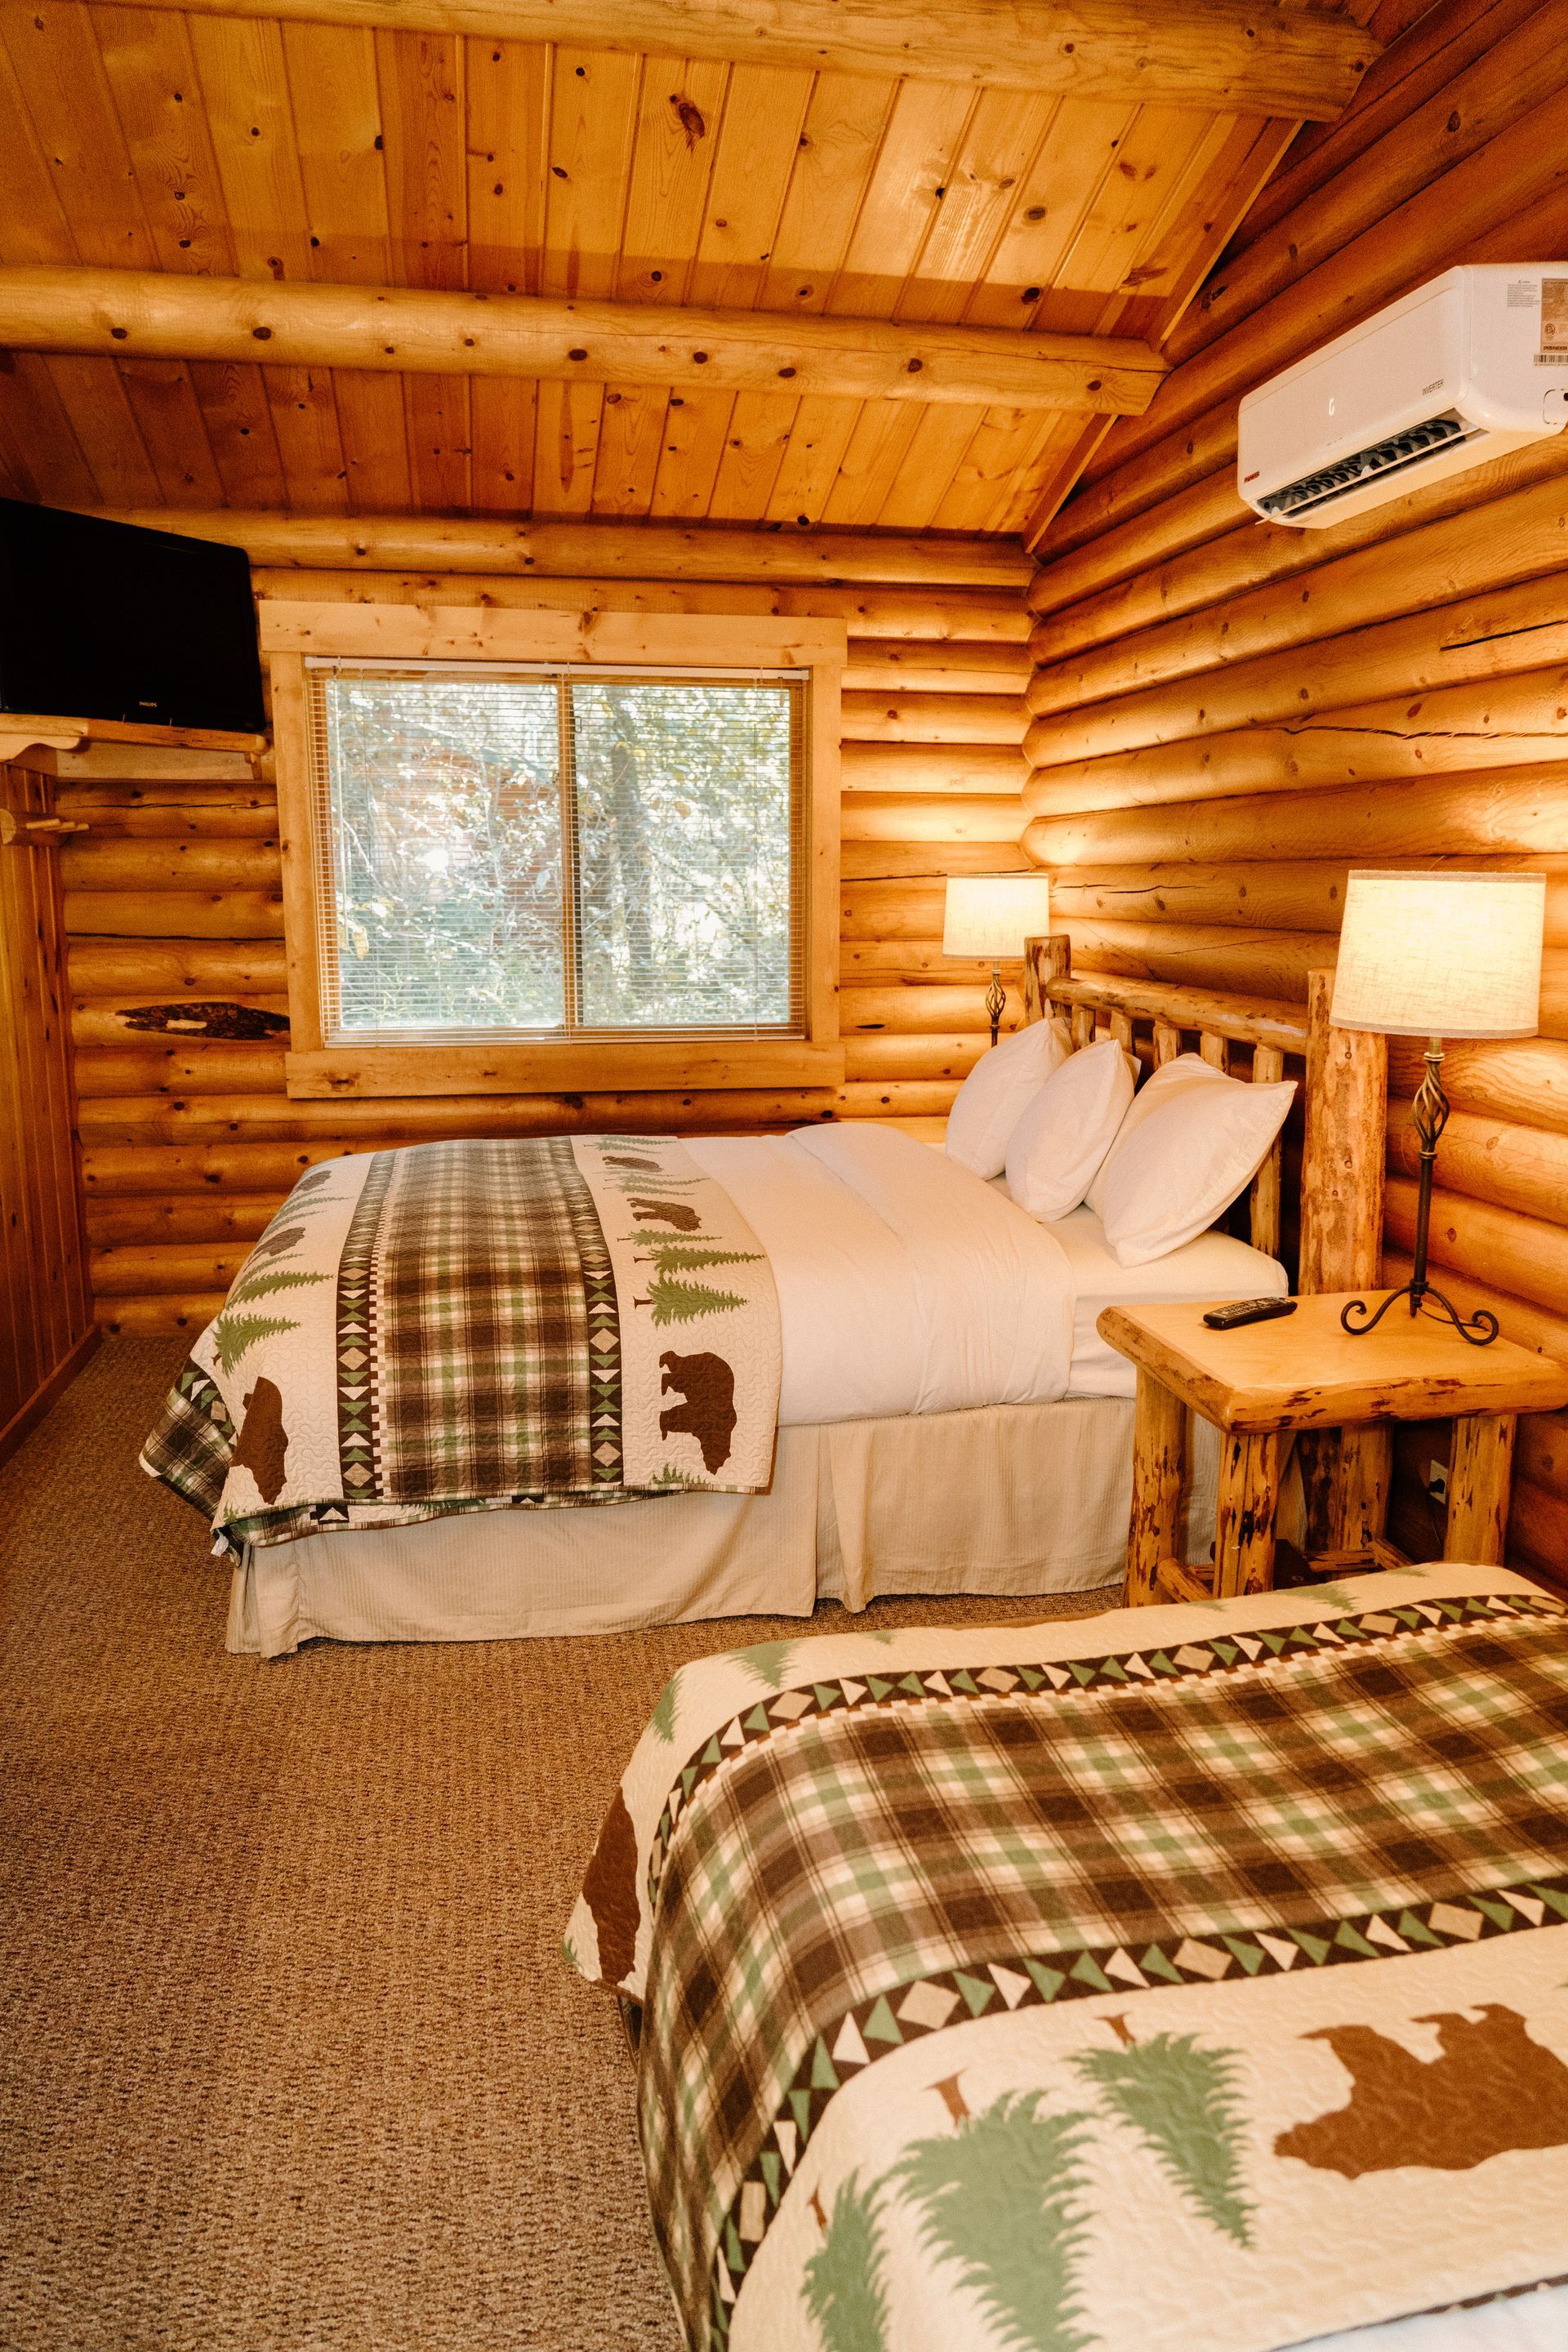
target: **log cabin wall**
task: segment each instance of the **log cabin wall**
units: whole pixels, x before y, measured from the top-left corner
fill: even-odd
[[[65,955],[52,779],[21,760],[0,760],[0,1461],[12,1451],[68,1384],[96,1343],[74,1137],[70,1060],[66,1031]]]
[[[216,1309],[247,1248],[303,1168],[321,1158],[429,1137],[571,1129],[754,1129],[836,1116],[922,1118],[945,1114],[963,1074],[984,1048],[985,970],[941,958],[942,878],[950,872],[1019,868],[1026,614],[1016,548],[984,566],[1015,572],[1011,585],[801,587],[583,582],[258,569],[258,593],[267,597],[770,613],[845,617],[850,635],[844,696],[842,961],[846,1084],[837,1090],[307,1102],[285,1095],[282,1055],[289,1040],[276,809],[268,766],[233,754],[129,752],[103,745],[59,760],[61,808],[91,827],[62,852],[88,1223],[99,1321],[121,1331],[198,1328]],[[1009,974],[1008,1026],[1021,1016],[1021,973]]]
[[[1523,1044],[1458,1045],[1444,1064],[1455,1111],[1438,1154],[1431,1241],[1435,1279],[1466,1307],[1492,1306],[1513,1338],[1568,1358],[1568,436],[1551,440],[1331,528],[1265,527],[1237,499],[1234,463],[1238,396],[1382,305],[1459,261],[1539,261],[1568,253],[1568,64],[1561,7],[1514,0],[1441,0],[1391,45],[1339,124],[1302,133],[1166,348],[1174,368],[1146,416],[1112,426],[1074,498],[1038,539],[1031,656],[1027,854],[1048,869],[1076,966],[1301,1001],[1310,969],[1333,963],[1345,877],[1351,865],[1521,865],[1549,872],[1541,1037]],[[1568,1576],[1568,1415],[1521,1425],[1510,1545],[1521,1563]],[[1407,1108],[1421,1068],[1415,1041],[1391,1041],[1385,1275],[1406,1278],[1416,1189]],[[1426,1557],[1440,1530],[1421,1486],[1443,1433],[1405,1435],[1394,1530]]]

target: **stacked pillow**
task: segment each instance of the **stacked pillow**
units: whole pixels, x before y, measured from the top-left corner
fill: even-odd
[[[1032,1215],[1047,1223],[1059,1220],[1083,1202],[1134,1101],[1134,1063],[1120,1045],[1109,1038],[1072,1054],[1023,1112],[1005,1147],[1005,1170],[1010,1197]]]
[[[984,1054],[964,1080],[948,1118],[945,1151],[987,1181],[1003,1171],[1009,1139],[1020,1117],[1050,1078],[1072,1058],[1070,1034],[1059,1018],[1030,1023]]]
[[[1086,1193],[1088,1204],[1101,1219],[1107,1241],[1124,1267],[1142,1265],[1167,1255],[1209,1228],[1251,1181],[1273,1145],[1296,1092],[1295,1081],[1257,1083],[1235,1080],[1194,1055],[1183,1055],[1156,1070],[1127,1112],[1112,1145]]]
[[[1249,1183],[1275,1142],[1297,1088],[1293,1080],[1261,1084],[1234,1080],[1195,1055],[1183,1055],[1157,1069],[1135,1095],[1136,1063],[1118,1043],[1108,1039],[1074,1054],[1062,1023],[1031,1024],[983,1057],[960,1090],[948,1123],[947,1151],[987,1180],[1005,1170],[1008,1192],[1018,1204],[1042,1222],[1058,1221],[1084,1202],[1101,1219],[1107,1242],[1123,1266],[1141,1265],[1165,1255],[1208,1229]]]

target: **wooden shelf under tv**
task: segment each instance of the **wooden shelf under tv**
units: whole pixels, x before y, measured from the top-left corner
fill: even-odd
[[[55,751],[73,751],[88,742],[99,741],[155,746],[170,749],[235,751],[248,755],[265,752],[268,741],[264,734],[206,729],[195,729],[67,716],[0,711],[0,762],[17,760],[34,747]]]

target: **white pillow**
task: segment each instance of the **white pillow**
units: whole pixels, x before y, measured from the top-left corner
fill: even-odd
[[[1072,1054],[1023,1112],[1007,1144],[1005,1163],[1008,1192],[1015,1202],[1036,1218],[1048,1222],[1063,1218],[1080,1204],[1120,1130],[1133,1098],[1133,1079],[1128,1055],[1114,1040],[1108,1039]]]
[[[984,1179],[991,1179],[1003,1171],[1009,1139],[1020,1116],[1055,1071],[1071,1055],[1070,1037],[1064,1024],[1056,1019],[1030,1023],[984,1054],[963,1082],[948,1118],[946,1152]]]
[[[1185,1055],[1162,1066],[1135,1098],[1088,1195],[1121,1265],[1134,1266],[1160,1258],[1205,1232],[1239,1194],[1261,1165],[1285,1118],[1296,1091],[1295,1081],[1258,1084],[1232,1079],[1194,1055]]]

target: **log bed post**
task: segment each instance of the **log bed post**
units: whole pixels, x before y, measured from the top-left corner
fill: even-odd
[[[1335,1029],[1330,1020],[1333,976],[1329,970],[1309,974],[1306,1139],[1303,1158],[1299,1289],[1302,1295],[1377,1287],[1381,1281],[1387,1076],[1387,1043],[1382,1035]],[[1392,1471],[1392,1427],[1384,1424],[1305,1435],[1300,1441],[1309,1553],[1360,1549],[1382,1531]]]
[[[1024,1021],[1028,1024],[1049,1017],[1049,990],[1052,985],[1066,981],[1070,975],[1070,942],[1068,935],[1058,933],[1026,940],[1024,961]]]

